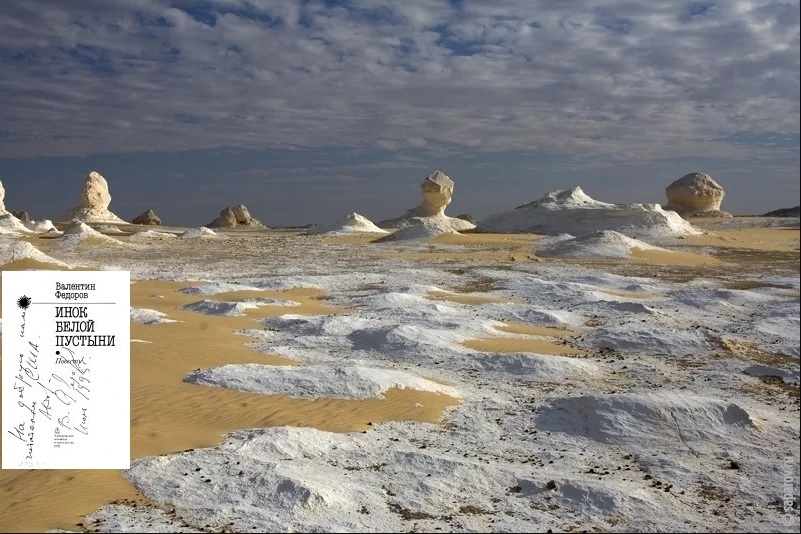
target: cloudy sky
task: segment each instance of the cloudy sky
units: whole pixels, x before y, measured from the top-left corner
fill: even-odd
[[[56,218],[78,202],[83,178],[94,169],[111,183],[112,211],[127,219],[151,207],[169,224],[198,225],[210,221],[223,206],[242,202],[267,225],[318,223],[354,210],[376,221],[396,215],[419,202],[419,182],[437,168],[457,182],[450,214],[470,213],[478,218],[537,198],[551,190],[580,185],[591,196],[607,202],[664,202],[664,187],[690,171],[708,172],[727,189],[723,208],[736,213],[754,213],[799,204],[799,2],[795,0],[640,1],[628,0],[296,0],[1,0],[0,7],[0,180],[5,186],[7,208],[28,210],[36,218]]]

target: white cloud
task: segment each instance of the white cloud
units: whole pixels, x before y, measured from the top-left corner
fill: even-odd
[[[2,58],[0,128],[0,156],[57,155],[230,146],[271,147],[357,146],[389,148],[434,147],[440,143],[491,150],[532,149],[562,152],[589,150],[627,159],[705,155],[747,156],[749,147],[715,141],[736,131],[799,133],[799,2],[723,0],[705,10],[697,3],[606,1],[602,3],[512,0],[489,2],[468,1],[456,9],[447,2],[358,0],[345,7],[327,8],[321,3],[215,0],[216,24],[211,28],[164,0],[131,0],[43,3],[5,0],[0,7],[0,53]],[[281,18],[283,25],[265,28],[262,17]]]

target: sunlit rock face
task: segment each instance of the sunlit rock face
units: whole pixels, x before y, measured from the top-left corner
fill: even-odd
[[[220,215],[211,222],[206,226],[213,228],[233,228],[237,226],[237,221],[234,212],[230,207],[227,207],[220,211]]]
[[[693,172],[686,175],[669,185],[665,190],[668,203],[662,208],[674,211],[684,216],[732,216],[726,212],[720,210],[721,204],[725,195],[724,188],[708,175],[704,173]]]
[[[247,207],[241,203],[231,207],[226,207],[222,209],[219,216],[206,226],[213,228],[238,228],[240,227],[254,229],[263,229],[267,227],[258,220],[252,217]]]
[[[425,178],[420,187],[420,191],[423,198],[421,204],[409,210],[400,217],[379,222],[380,227],[389,228],[401,226],[406,222],[418,218],[434,218],[441,219],[440,223],[445,222],[455,231],[471,229],[476,225],[466,219],[452,218],[445,215],[445,210],[452,200],[454,189],[454,181],[441,171],[437,170]]]
[[[78,220],[85,222],[102,222],[121,223],[126,222],[107,209],[111,202],[111,197],[108,183],[104,177],[97,172],[91,171],[87,176],[84,182],[79,205],[71,210],[60,219],[66,221]]]

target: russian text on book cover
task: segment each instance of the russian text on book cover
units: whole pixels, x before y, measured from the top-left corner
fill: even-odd
[[[5,271],[2,277],[2,469],[126,469],[130,467],[130,273],[115,271]]]

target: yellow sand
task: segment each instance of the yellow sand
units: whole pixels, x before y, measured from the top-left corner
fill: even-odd
[[[482,352],[496,352],[500,353],[513,352],[526,352],[551,355],[573,355],[582,354],[584,351],[560,343],[550,339],[533,337],[531,338],[489,338],[471,339],[467,340],[462,343],[465,347]]]
[[[565,329],[553,327],[547,327],[522,323],[504,323],[503,325],[494,327],[497,329],[504,332],[518,334],[522,334],[540,336],[550,336],[559,337],[573,335],[572,331]]]
[[[732,248],[739,248],[755,250],[786,251],[798,250],[801,232],[798,228],[749,228],[745,229],[715,230],[701,235],[688,235],[681,238],[690,245]]]
[[[534,234],[504,234],[482,233],[463,233],[461,234],[445,234],[435,237],[431,241],[436,243],[456,245],[506,248],[514,248],[529,247],[538,240],[542,238],[542,235]]]
[[[659,250],[646,250],[634,247],[631,251],[631,258],[633,262],[657,265],[694,266],[714,265],[722,263],[718,259],[708,255],[689,252],[668,250],[663,251]]]
[[[552,355],[570,355],[581,354],[583,351],[564,344],[556,339],[548,339],[573,335],[572,331],[565,329],[520,323],[506,323],[500,326],[495,326],[498,330],[510,333],[521,334],[535,337],[515,338],[497,338],[493,337],[467,340],[462,343],[465,347],[484,352],[528,352]]]
[[[197,284],[155,281],[134,283],[131,288],[132,307],[155,309],[180,322],[149,325],[131,324],[131,337],[152,343],[131,343],[131,457],[136,458],[216,445],[224,434],[237,429],[281,425],[303,426],[338,432],[366,430],[373,423],[395,420],[438,422],[444,409],[459,403],[455,398],[435,393],[402,389],[389,390],[382,399],[353,400],[335,399],[295,399],[279,395],[263,395],[183,383],[184,376],[195,369],[234,363],[260,363],[274,365],[295,365],[292,361],[276,356],[262,354],[244,345],[247,337],[231,334],[234,330],[260,327],[254,318],[286,314],[344,313],[345,309],[328,307],[319,299],[324,293],[314,289],[275,291],[241,291],[211,296],[182,294],[177,289]],[[119,471],[95,470],[40,470],[18,471],[2,470],[0,476],[0,531],[40,531],[56,528],[71,529],[84,515],[113,500],[139,497]],[[178,310],[178,306],[201,299],[239,300],[258,296],[290,299],[300,303],[297,307],[266,306],[251,310],[245,317],[206,316],[195,312]]]
[[[535,337],[515,338],[498,338],[492,337],[488,338],[470,339],[461,343],[465,347],[484,352],[527,352],[551,355],[574,355],[583,353],[583,351],[564,344],[557,339],[566,336],[573,335],[572,331],[565,329],[513,322],[494,327],[499,330],[510,333],[521,334]]]
[[[71,268],[63,267],[57,264],[30,259],[20,259],[0,265],[0,269],[3,271],[14,271],[37,270],[72,270]]]
[[[335,244],[358,245],[365,245],[374,241],[378,238],[382,237],[386,234],[372,233],[355,233],[353,234],[345,234],[339,235],[321,236],[324,242]]]

